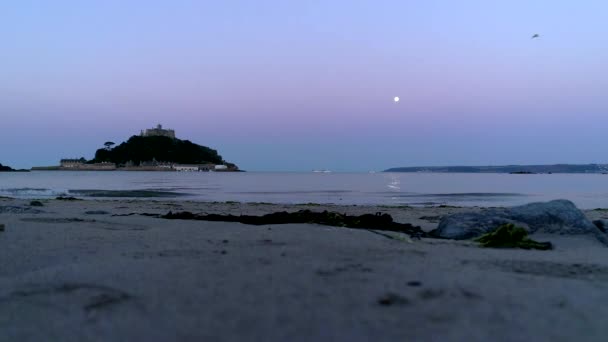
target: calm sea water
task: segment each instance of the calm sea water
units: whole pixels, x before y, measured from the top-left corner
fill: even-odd
[[[257,172],[237,173],[184,173],[162,172],[51,172],[38,171],[26,173],[0,173],[0,196],[24,198],[51,198],[64,195],[86,198],[152,198],[212,201],[266,202],[275,203],[325,203],[348,204],[401,205],[505,206],[561,198],[570,199],[582,208],[608,208],[608,175],[594,174],[552,174],[526,175],[490,174],[407,173],[261,173]]]

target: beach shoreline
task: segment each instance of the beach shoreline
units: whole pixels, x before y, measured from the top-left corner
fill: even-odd
[[[585,236],[534,236],[538,239],[551,241],[556,247],[551,251],[480,248],[475,242],[438,239],[410,239],[404,234],[389,232],[390,238],[366,230],[303,224],[250,226],[238,223],[171,220],[141,215],[185,211],[210,214],[261,215],[279,211],[326,210],[352,215],[389,213],[395,221],[419,226],[427,232],[435,228],[441,216],[461,212],[486,210],[478,207],[343,206],[310,204],[292,205],[260,203],[123,200],[39,200],[41,207],[30,200],[0,198],[0,223],[6,226],[0,233],[0,325],[7,340],[33,341],[44,340],[81,341],[134,340],[160,341],[315,340],[427,340],[458,341],[569,340],[600,341],[608,331],[600,318],[608,313],[602,304],[608,297],[608,248]],[[604,218],[608,211],[588,210],[584,213],[591,219]]]

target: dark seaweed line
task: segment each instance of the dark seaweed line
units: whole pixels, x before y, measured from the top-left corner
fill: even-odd
[[[413,238],[418,238],[427,237],[427,234],[418,226],[414,226],[408,223],[402,223],[394,222],[391,215],[380,213],[355,216],[326,211],[320,212],[313,212],[309,210],[303,210],[295,212],[277,212],[261,216],[243,215],[227,215],[211,214],[207,215],[195,214],[187,211],[174,213],[170,212],[165,215],[145,214],[141,215],[153,216],[165,219],[195,220],[202,221],[225,222],[233,222],[251,225],[307,224],[315,224],[347,228],[397,232],[407,234]]]

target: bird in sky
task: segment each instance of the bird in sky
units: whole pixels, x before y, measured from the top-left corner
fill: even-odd
[[[533,39],[538,38],[541,36],[539,34],[535,34],[530,38]]]

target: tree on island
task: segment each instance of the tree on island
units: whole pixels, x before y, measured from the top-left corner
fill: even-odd
[[[218,164],[226,163],[216,150],[204,146],[198,145],[186,140],[175,139],[163,136],[132,136],[129,140],[118,145],[111,149],[107,148],[97,149],[93,163],[106,162],[111,162],[119,165],[123,165],[129,162],[139,166],[141,162],[151,161],[154,160],[164,162],[170,162],[182,164],[203,164],[207,163]]]
[[[115,146],[115,143],[110,141],[106,142],[104,144],[106,150],[111,150],[111,148],[114,144]]]

